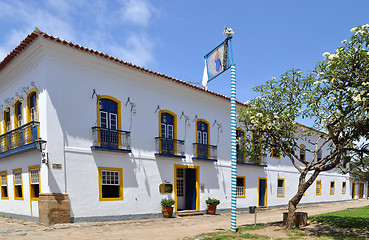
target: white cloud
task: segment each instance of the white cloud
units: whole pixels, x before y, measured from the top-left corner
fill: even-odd
[[[123,7],[120,11],[121,15],[121,18],[123,22],[132,23],[137,25],[146,27],[149,25],[152,14],[155,10],[152,6],[151,4],[144,0],[123,0]]]
[[[116,46],[112,46],[111,50],[112,52],[116,52],[118,57],[128,62],[130,62],[140,66],[147,66],[148,64],[153,62],[154,60],[152,53],[153,44],[147,36],[135,34],[131,34],[129,38],[125,41],[125,46],[124,48]]]
[[[30,33],[37,27],[42,31],[68,41],[72,41],[90,48],[107,53],[120,58],[125,61],[133,63],[142,66],[147,66],[154,61],[153,53],[154,43],[151,37],[146,34],[144,30],[149,24],[155,10],[149,3],[143,0],[123,0],[120,4],[121,8],[117,12],[115,4],[110,5],[105,1],[97,0],[92,3],[89,1],[81,0],[76,3],[71,0],[45,0],[43,5],[39,2],[26,2],[23,0],[14,0],[10,3],[5,3],[0,1],[0,8],[5,10],[0,16],[0,21],[5,22],[9,22],[18,27],[6,32],[5,38],[0,39],[0,59],[2,59]],[[131,27],[128,27],[123,30],[119,25],[129,23],[136,25],[133,33]],[[124,21],[116,21],[121,18]]]

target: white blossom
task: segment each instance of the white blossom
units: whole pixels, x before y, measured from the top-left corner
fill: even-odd
[[[359,93],[358,95],[352,98],[353,100],[357,102],[360,101],[361,101],[361,97]]]
[[[346,39],[341,42],[342,44],[346,43],[347,40]]]
[[[262,117],[264,115],[262,113],[258,113],[257,112],[256,117]]]
[[[369,85],[369,82],[363,82],[362,85],[367,86],[365,85]]]
[[[330,96],[329,101],[333,101],[337,98],[335,97],[331,97]]]
[[[318,81],[316,81],[312,84],[317,85],[321,83],[322,82]]]
[[[272,76],[272,80],[275,80],[277,78],[273,77]]]
[[[329,56],[331,54],[329,52],[325,52],[321,55],[324,57]]]
[[[356,31],[358,29],[355,27],[351,29],[350,32],[352,33]]]

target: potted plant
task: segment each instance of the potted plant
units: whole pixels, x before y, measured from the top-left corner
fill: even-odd
[[[207,206],[208,214],[213,215],[215,215],[216,211],[217,204],[218,206],[220,202],[220,200],[213,198],[208,197],[208,199],[206,201]]]
[[[164,218],[168,218],[172,217],[173,210],[173,206],[175,203],[176,202],[172,199],[162,199],[161,201],[162,211]]]

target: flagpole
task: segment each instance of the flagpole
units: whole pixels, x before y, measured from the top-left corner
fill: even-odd
[[[233,61],[232,41],[231,41],[234,34],[234,31],[226,26],[224,32],[225,35],[227,35],[229,44],[231,68],[231,232],[236,232],[236,221],[237,215],[236,217],[237,203],[236,195],[237,175],[237,167],[236,144],[236,67]]]
[[[231,70],[231,230],[232,232],[236,232],[236,207],[237,209],[236,194],[237,167],[236,156],[236,68],[235,63],[234,65],[232,61]],[[230,49],[232,49],[231,47],[230,45]]]

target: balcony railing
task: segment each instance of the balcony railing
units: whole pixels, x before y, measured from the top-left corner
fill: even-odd
[[[126,131],[116,130],[107,129],[99,127],[92,127],[93,143],[93,147],[92,145],[91,149],[100,150],[108,150],[114,151],[129,152],[131,151],[130,144],[130,132]]]
[[[1,135],[0,136],[0,153],[4,153],[14,149],[15,150],[24,146],[26,146],[32,143],[34,143],[34,141],[38,139],[39,127],[39,122],[32,121],[32,122],[26,124],[13,130]]]
[[[193,143],[193,149],[194,155],[193,159],[196,160],[202,160],[217,161],[217,146],[204,144],[197,143]]]
[[[184,143],[186,143],[182,140],[173,139],[158,137],[155,138],[156,144],[156,155],[160,156],[177,157],[185,157],[184,154]]]
[[[259,155],[261,156],[256,156],[252,158],[247,158],[245,152],[237,151],[237,163],[240,164],[247,164],[256,165],[260,165],[264,166],[267,165],[266,156],[267,155],[261,154]]]

